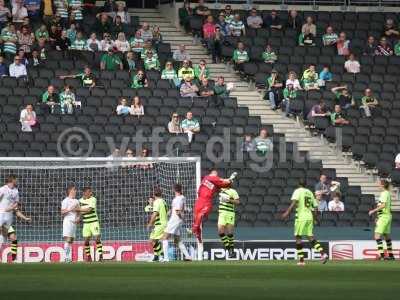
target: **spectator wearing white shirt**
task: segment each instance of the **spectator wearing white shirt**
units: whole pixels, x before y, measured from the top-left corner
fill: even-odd
[[[130,112],[131,115],[142,116],[144,115],[144,107],[139,97],[137,96],[135,96],[132,102]]]
[[[24,6],[23,1],[24,0],[18,0],[14,2],[12,6],[12,14],[13,22],[16,23],[22,23],[24,18],[27,17],[28,17],[28,12],[26,7]]]
[[[398,154],[397,155],[395,159],[395,167],[396,169],[400,169],[400,153]]]
[[[173,54],[173,59],[178,62],[182,62],[186,60],[190,61],[190,55],[186,50],[186,46],[183,44],[181,44],[178,49],[175,50]]]
[[[124,33],[123,32],[119,32],[121,33],[118,33],[117,40],[115,40],[114,44],[118,51],[123,52],[127,52],[130,50],[130,46],[128,41],[127,41]]]
[[[96,33],[92,33],[87,41],[87,45],[86,46],[88,50],[93,52],[100,51],[102,50],[102,46],[100,41],[97,38]]]
[[[354,54],[350,54],[347,61],[345,62],[344,67],[348,73],[354,73],[352,74],[360,73],[360,64],[355,58]]]
[[[139,30],[142,38],[144,42],[148,41],[152,41],[153,37],[153,34],[151,29],[150,28],[149,24],[146,22],[144,22],[141,29]]]
[[[294,71],[290,71],[288,75],[288,79],[286,81],[286,86],[290,85],[291,84],[295,90],[302,90],[300,83],[300,82],[297,77],[297,75]]]
[[[21,60],[19,56],[15,56],[14,59],[14,63],[9,66],[9,76],[12,77],[18,78],[27,76],[27,70],[25,65],[21,63]]]
[[[344,204],[340,199],[340,195],[336,193],[333,197],[331,201],[329,201],[328,206],[328,210],[331,211],[338,212],[342,212],[345,210],[344,205]]]
[[[28,104],[25,109],[22,110],[20,114],[20,116],[21,130],[24,132],[32,132],[32,127],[36,125],[37,123],[36,114],[34,110],[33,111],[33,106],[30,104]]]
[[[129,106],[127,104],[127,100],[124,98],[123,97],[120,101],[120,104],[117,106],[116,111],[117,115],[121,115],[124,116],[129,115],[131,110]]]
[[[322,192],[320,191],[316,191],[315,193],[316,199],[318,202],[318,212],[323,212],[328,211],[328,205],[327,201],[323,198],[322,197]]]
[[[186,119],[184,119],[181,123],[181,127],[182,131],[188,135],[188,139],[189,143],[191,143],[195,134],[200,132],[200,124],[198,120],[193,118],[193,114],[190,110],[186,115]]]
[[[180,121],[178,113],[174,112],[172,115],[171,120],[168,124],[168,132],[174,134],[179,134],[183,132],[181,127],[180,125]]]

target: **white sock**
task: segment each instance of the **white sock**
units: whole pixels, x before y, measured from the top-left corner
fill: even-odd
[[[72,257],[71,244],[67,242],[64,243],[64,248],[66,259],[71,260],[72,260]]]
[[[186,259],[190,259],[190,257],[189,253],[187,249],[182,241],[179,241],[178,246],[180,250]]]
[[[164,240],[162,241],[163,251],[164,255],[163,256],[164,260],[169,260],[168,250],[169,248],[169,242],[168,240]]]
[[[202,242],[198,242],[197,245],[197,256],[199,261],[202,261],[203,259],[203,255],[204,249],[203,244]]]

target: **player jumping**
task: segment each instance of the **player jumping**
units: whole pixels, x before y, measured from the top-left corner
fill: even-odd
[[[234,257],[234,236],[233,234],[235,222],[235,206],[240,204],[239,196],[236,190],[231,188],[223,188],[219,194],[219,206],[218,229],[218,233],[223,244],[229,255],[229,259]]]
[[[63,217],[63,238],[65,242],[64,244],[65,258],[65,262],[72,262],[72,244],[75,238],[76,232],[77,223],[79,222],[79,215],[77,211],[79,208],[79,202],[76,198],[76,187],[72,185],[68,187],[66,193],[67,197],[62,201],[61,208],[61,214]]]
[[[317,251],[321,253],[321,259],[324,264],[328,261],[328,255],[324,251],[322,247],[318,241],[314,238],[313,231],[314,219],[318,205],[313,193],[309,189],[305,188],[305,182],[301,179],[299,183],[299,187],[295,190],[291,198],[292,202],[288,209],[283,213],[282,218],[287,219],[293,209],[296,205],[296,217],[294,227],[294,233],[296,241],[297,255],[299,259],[298,265],[305,266],[304,257],[303,246],[302,241],[302,237],[306,236],[313,247]]]
[[[154,200],[152,204],[152,212],[153,212],[147,225],[148,230],[152,227],[154,227],[150,235],[150,241],[153,247],[154,257],[152,261],[159,261],[163,253],[162,246],[159,240],[164,236],[164,232],[166,228],[167,224],[167,206],[165,202],[162,198],[162,193],[160,189],[156,189],[154,193]]]
[[[166,227],[164,234],[162,238],[163,252],[163,261],[168,263],[169,259],[168,252],[169,247],[169,243],[168,239],[172,237],[174,240],[176,246],[178,246],[186,261],[192,260],[186,248],[180,237],[181,233],[181,228],[184,222],[184,215],[186,198],[182,193],[182,186],[179,184],[175,184],[174,187],[175,196],[172,202],[171,215]]]
[[[90,250],[90,239],[93,237],[96,241],[96,246],[95,257],[98,252],[98,260],[102,262],[103,256],[103,248],[101,240],[100,229],[100,225],[96,209],[97,209],[97,199],[93,195],[92,190],[89,186],[83,189],[83,197],[79,201],[80,207],[76,210],[81,213],[83,220],[83,225],[82,234],[84,238],[85,242],[85,255],[87,261],[92,261]],[[96,257],[93,258],[96,260]]]
[[[221,188],[225,188],[229,187],[234,179],[237,175],[236,171],[231,175],[229,179],[223,179],[219,177],[216,169],[212,169],[209,174],[202,179],[200,186],[198,190],[198,196],[195,203],[194,212],[194,220],[192,228],[192,233],[196,236],[197,240],[198,248],[198,260],[202,260],[203,258],[202,228],[203,221],[205,221],[212,210],[212,201],[214,196]]]
[[[380,195],[379,201],[376,208],[369,211],[369,215],[371,216],[377,212],[377,217],[374,236],[380,256],[379,259],[382,260],[394,260],[391,237],[390,238],[392,217],[391,210],[391,196],[390,183],[385,180],[380,180],[379,184],[382,191]],[[382,237],[384,237],[386,242],[388,257],[385,257],[384,252]]]

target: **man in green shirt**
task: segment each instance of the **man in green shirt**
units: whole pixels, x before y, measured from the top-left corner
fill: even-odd
[[[376,208],[369,211],[369,217],[377,213],[376,223],[374,237],[376,241],[381,260],[394,260],[392,245],[391,236],[390,238],[392,217],[391,210],[391,194],[390,183],[386,180],[380,180],[379,185],[382,191],[380,195],[379,201]],[[385,257],[384,253],[382,237],[384,237],[386,242],[387,250],[389,256]]]
[[[111,48],[110,46],[107,52],[108,53],[103,54],[101,58],[100,67],[101,70],[112,71],[116,71],[119,67],[119,70],[123,70],[123,64],[120,58],[115,54],[114,54],[112,46]]]
[[[334,113],[330,114],[330,116],[331,122],[333,126],[338,126],[351,124],[350,123],[349,121],[345,119],[343,112],[342,114],[341,106],[339,105],[335,105],[334,109]]]
[[[314,237],[313,233],[314,219],[316,215],[316,210],[318,207],[318,203],[313,194],[309,189],[305,188],[305,183],[304,179],[300,179],[298,187],[294,192],[291,198],[292,202],[288,209],[283,213],[282,218],[287,219],[295,206],[296,208],[296,214],[294,228],[294,234],[296,241],[297,254],[299,259],[298,265],[302,266],[305,265],[302,238],[305,235],[313,247],[313,248],[321,254],[321,259],[324,264],[328,261],[328,255],[324,251],[321,245]]]
[[[41,107],[45,113],[55,113],[58,107],[59,101],[59,96],[56,91],[53,85],[49,85],[47,89],[42,95],[41,102]]]
[[[244,44],[241,42],[239,42],[237,47],[238,48],[234,50],[232,59],[235,65],[235,69],[240,71],[241,70],[243,69],[243,64],[249,61],[249,57],[248,53],[245,49]]]
[[[220,76],[219,76],[216,83],[215,82],[214,89],[214,95],[224,98],[229,97],[229,92],[227,88],[227,86],[224,81],[224,77]]]
[[[146,55],[146,57],[144,60],[144,66],[145,70],[160,70],[160,64],[158,59],[156,58],[158,57],[153,56],[153,52],[150,50],[149,50]]]
[[[90,68],[86,66],[83,71],[84,72],[73,75],[64,75],[59,77],[60,79],[73,78],[80,78],[82,82],[82,86],[85,87],[95,87],[96,84],[95,79],[96,81],[94,74],[92,73]]]
[[[326,33],[323,35],[322,40],[324,46],[331,46],[335,45],[338,39],[338,35],[334,32],[332,27],[330,26],[328,26],[326,30]]]
[[[151,217],[147,226],[149,230],[152,226],[153,228],[150,234],[150,240],[153,248],[154,254],[153,261],[159,261],[162,254],[163,254],[162,247],[160,240],[163,236],[167,225],[168,220],[167,211],[167,207],[166,203],[162,198],[162,193],[160,189],[156,189],[154,193],[154,200],[152,204],[153,210]]]
[[[210,79],[210,73],[209,69],[206,65],[206,64],[205,60],[200,60],[199,64],[195,66],[194,71],[194,75],[195,77],[198,81],[202,81],[203,78],[208,79]]]
[[[379,104],[377,99],[374,97],[371,89],[367,88],[364,93],[364,95],[361,100],[362,102],[362,106],[360,106],[364,111],[366,117],[371,117],[375,109],[378,105]]]
[[[98,255],[98,260],[102,262],[103,256],[103,246],[101,240],[99,219],[97,213],[97,199],[93,195],[91,187],[85,187],[83,190],[83,197],[79,201],[81,207],[77,210],[82,215],[83,224],[82,235],[84,239],[86,261],[92,261],[90,250],[90,239],[93,238],[96,240],[96,250],[94,260],[96,260],[96,252]]]
[[[200,132],[200,125],[198,120],[193,118],[193,114],[190,110],[186,115],[186,119],[184,119],[181,123],[181,128],[184,133],[187,133],[189,143],[191,143],[194,135],[195,134],[199,132]]]
[[[293,84],[288,84],[283,91],[283,98],[284,98],[283,102],[285,106],[285,112],[287,117],[289,117],[291,113],[290,106],[291,103],[296,100],[297,95],[297,91],[294,87]]]
[[[232,188],[223,188],[219,194],[219,204],[218,215],[219,213],[218,222],[218,233],[223,244],[225,248],[229,254],[229,258],[234,258],[234,237],[233,233],[235,224],[235,207],[240,204],[239,196],[236,190]]]

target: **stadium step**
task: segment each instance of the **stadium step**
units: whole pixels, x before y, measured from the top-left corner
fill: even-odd
[[[354,162],[351,162],[340,153],[333,148],[323,139],[311,135],[302,124],[293,119],[287,118],[281,111],[273,111],[268,101],[263,100],[260,92],[251,89],[248,82],[244,81],[227,66],[224,64],[212,64],[210,56],[207,55],[205,51],[200,44],[192,45],[193,39],[191,35],[187,35],[159,13],[153,12],[149,12],[152,16],[147,15],[141,18],[140,22],[147,22],[151,25],[159,25],[165,41],[171,44],[171,47],[174,51],[181,44],[185,44],[188,51],[193,58],[193,63],[197,63],[201,59],[205,59],[209,66],[211,75],[214,79],[220,76],[224,76],[226,82],[234,82],[235,88],[230,95],[237,98],[238,105],[249,109],[250,116],[260,116],[263,124],[268,125],[273,125],[274,132],[284,134],[287,141],[296,143],[298,151],[308,151],[309,159],[321,160],[324,168],[331,168],[335,169],[338,177],[347,177],[351,186],[360,186],[363,194],[371,194],[378,198],[380,192],[376,182],[375,177],[362,171]],[[400,201],[394,201],[393,206],[400,210]]]

